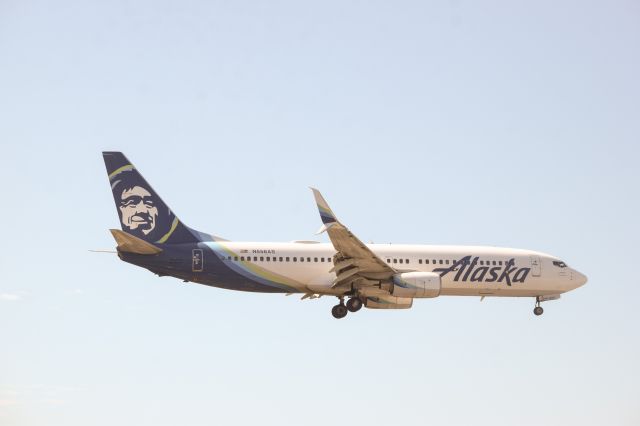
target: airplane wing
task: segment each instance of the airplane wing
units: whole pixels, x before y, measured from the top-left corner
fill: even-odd
[[[342,224],[338,220],[319,191],[311,187],[323,224],[318,233],[327,232],[333,245],[337,252],[333,259],[334,265],[331,272],[335,271],[337,276],[332,287],[346,286],[354,283],[363,286],[378,284],[382,280],[388,280],[397,272],[375,254]]]

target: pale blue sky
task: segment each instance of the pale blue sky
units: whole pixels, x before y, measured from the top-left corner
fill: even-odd
[[[110,1],[57,1],[1,0],[0,5],[0,122],[3,238],[0,253],[0,425],[155,425],[326,424],[639,425],[640,365],[640,283],[638,278],[640,114],[640,4],[634,1],[440,2],[326,1],[322,2]],[[331,298],[300,302],[297,297],[231,292],[155,276],[107,254],[89,254],[87,249],[115,246],[107,230],[118,225],[100,151],[123,150],[186,224],[235,240],[282,241],[313,238],[320,222],[308,185],[319,187],[341,220],[366,242],[509,245],[552,253],[590,276],[588,285],[545,305],[543,317],[532,316],[533,300],[450,298],[417,301],[411,311],[363,311],[338,322],[330,316]]]

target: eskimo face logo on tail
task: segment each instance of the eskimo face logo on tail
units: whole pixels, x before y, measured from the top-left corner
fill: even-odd
[[[111,185],[122,227],[124,231],[146,241],[164,243],[177,226],[177,217],[170,211],[153,190],[141,177],[137,171],[131,166],[126,166],[110,175]]]
[[[129,188],[123,188],[121,195],[119,207],[121,222],[132,234],[141,234],[146,236],[152,232],[156,226],[158,215],[158,209],[151,193],[146,189],[140,186],[134,186]]]

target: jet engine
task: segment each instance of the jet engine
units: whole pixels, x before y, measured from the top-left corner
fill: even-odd
[[[397,274],[392,277],[392,282],[391,295],[404,298],[432,298],[440,295],[441,287],[441,279],[439,274],[432,272],[407,272]]]

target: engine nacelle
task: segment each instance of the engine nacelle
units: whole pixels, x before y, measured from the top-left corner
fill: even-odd
[[[431,298],[439,296],[441,291],[441,279],[439,274],[432,272],[407,272],[397,274],[392,277],[392,281],[393,285],[391,291],[392,296],[407,298]]]

